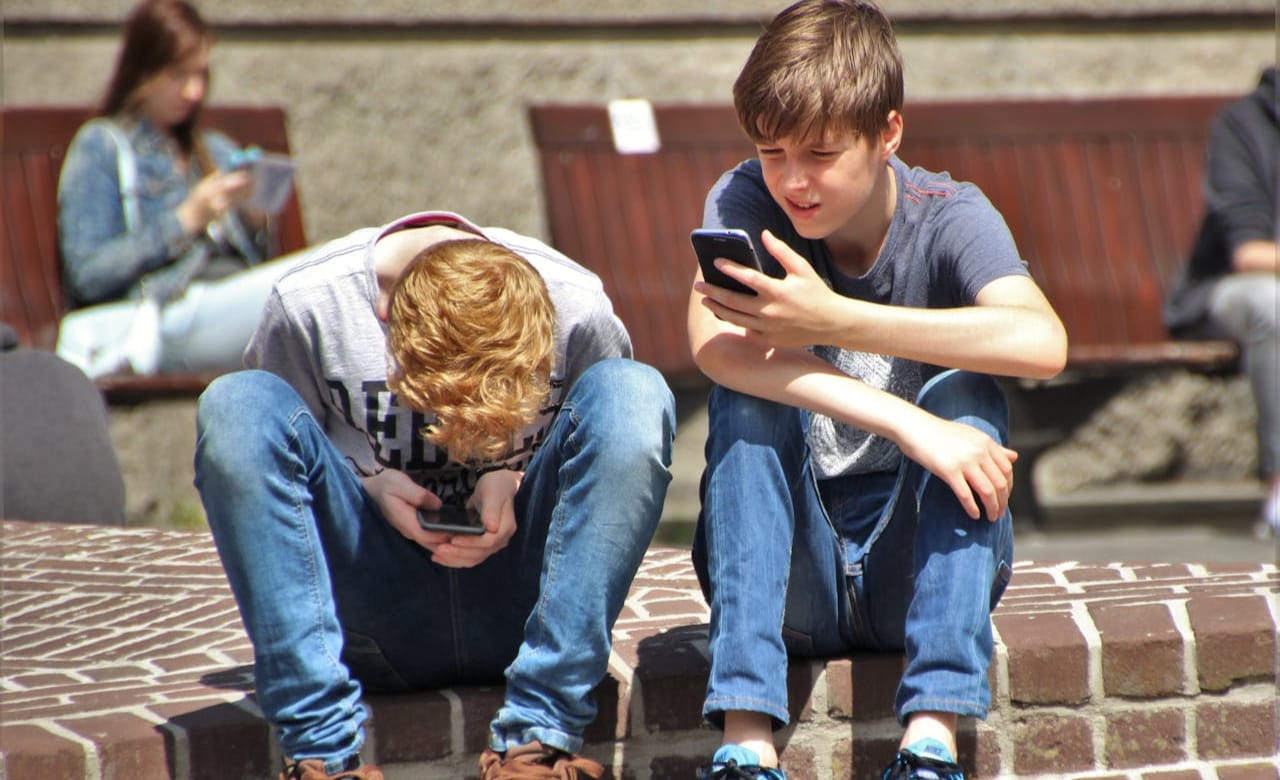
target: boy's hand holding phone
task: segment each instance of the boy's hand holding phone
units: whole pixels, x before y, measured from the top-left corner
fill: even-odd
[[[718,269],[714,261],[718,258],[724,258],[763,273],[763,268],[747,233],[740,229],[704,229],[693,230],[690,238],[699,263],[704,281],[710,284],[754,297],[758,293],[750,287],[732,278]]]
[[[767,275],[747,297],[727,295],[714,289],[717,285],[697,289],[705,295],[701,302],[720,319],[743,328],[749,336],[760,340],[769,347],[806,347],[822,343],[831,343],[832,334],[841,328],[838,307],[851,300],[836,296],[807,260],[767,230],[762,233],[762,243],[782,268],[782,277]],[[704,262],[700,253],[700,263],[704,269],[704,284],[712,284],[705,270],[719,255],[714,255]],[[742,231],[715,231],[721,233],[747,234]],[[727,275],[715,269],[716,275],[728,279]]]
[[[442,505],[438,510],[431,510],[419,508],[418,515],[419,524],[424,530],[441,532],[453,534],[478,535],[485,533],[485,528],[477,510],[469,506],[464,507],[448,505]]]
[[[483,525],[479,533],[457,530],[424,532],[441,540],[432,546],[432,560],[440,565],[462,568],[478,565],[506,546],[516,530],[516,520],[514,510],[514,498],[522,477],[520,473],[507,470],[499,470],[486,473],[480,477],[467,507]]]

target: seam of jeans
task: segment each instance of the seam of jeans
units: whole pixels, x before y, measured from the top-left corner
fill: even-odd
[[[563,526],[561,519],[563,512],[562,496],[564,483],[561,473],[557,473],[557,485],[556,498],[548,528],[548,536],[544,542],[542,566],[542,575],[545,579],[545,585],[541,587],[536,601],[537,619],[534,624],[539,633],[531,636],[526,635],[525,642],[533,647],[538,647],[542,639],[541,633],[546,619],[546,592],[553,590],[552,586],[558,575],[557,569],[552,563],[559,560],[561,553]],[[566,402],[561,408],[559,414],[567,416],[570,429],[564,438],[566,455],[562,458],[560,466],[561,470],[578,454],[575,439],[580,422],[572,405]]]
[[[459,572],[455,569],[451,568],[446,571],[446,585],[449,608],[449,619],[453,641],[453,656],[455,675],[458,679],[463,679],[468,666],[468,661],[465,650],[465,645],[461,628],[461,621],[466,617],[462,614],[458,584]]]
[[[319,591],[317,580],[318,563],[313,545],[309,543],[306,523],[300,523],[296,526],[302,537],[307,553],[306,561],[309,587],[313,606],[313,614],[319,614],[324,608],[324,600]],[[298,465],[304,461],[299,457],[302,437],[298,430],[298,421],[306,412],[299,408],[289,418],[290,437],[287,449],[294,454]],[[340,672],[344,669],[340,659],[332,655],[324,638],[324,627],[322,622],[315,626],[319,640],[321,653],[335,669]],[[293,498],[293,510],[296,515],[305,512],[305,504],[295,490]],[[290,486],[298,485],[300,475],[298,471],[302,466],[295,465],[294,473],[290,474]]]
[[[864,630],[857,607],[859,603],[853,588],[853,576],[860,576],[863,569],[862,561],[850,562],[846,542],[834,525],[820,489],[818,477],[809,460],[808,445],[804,444],[802,474],[807,475],[810,490],[815,498],[824,520],[835,541],[835,549],[841,564],[839,568],[843,573],[843,587],[837,587],[837,591],[849,618],[849,640],[855,642]]]

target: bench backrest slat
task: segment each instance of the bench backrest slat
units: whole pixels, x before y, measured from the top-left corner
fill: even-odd
[[[65,153],[77,129],[92,115],[87,106],[5,106],[0,109],[0,194],[3,205],[0,226],[0,319],[14,327],[24,345],[51,350],[56,342],[58,322],[66,307],[61,279],[57,240],[56,184]],[[285,154],[290,153],[284,111],[276,106],[207,106],[202,120],[206,126],[222,130],[243,145],[256,144],[264,149]],[[281,253],[299,250],[307,246],[296,187],[276,221],[278,248]]]
[[[1062,317],[1070,334],[1072,362],[1079,365],[1153,361],[1230,360],[1230,345],[1172,345],[1159,317],[1163,301],[1190,249],[1203,207],[1200,180],[1209,123],[1230,96],[920,102],[905,107],[905,136],[900,155],[904,161],[978,184],[1003,215],[1032,273]],[[540,155],[552,243],[600,274],[636,344],[637,356],[673,376],[696,375],[683,331],[688,288],[695,266],[687,232],[700,224],[705,193],[721,172],[754,153],[729,105],[655,105],[661,149],[654,154],[620,155],[614,149],[605,105],[541,105],[530,108],[531,127]]]

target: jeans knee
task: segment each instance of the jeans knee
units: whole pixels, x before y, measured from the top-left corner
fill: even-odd
[[[248,370],[223,375],[213,380],[200,396],[197,405],[197,435],[196,466],[198,471],[210,461],[237,463],[253,461],[253,454],[270,445],[273,427],[303,403],[289,384],[279,377],[266,371]]]
[[[196,422],[198,435],[202,437],[208,432],[217,432],[223,430],[226,425],[235,423],[241,416],[236,413],[244,393],[246,383],[239,373],[223,374],[213,379],[200,395],[197,402]]]
[[[596,363],[585,371],[571,390],[566,405],[576,412],[583,423],[599,429],[611,440],[611,450],[649,453],[657,450],[669,462],[670,446],[675,430],[675,405],[673,395],[661,373],[649,365],[628,359],[611,359]]]
[[[772,446],[783,441],[791,435],[803,433],[801,413],[798,409],[765,399],[731,390],[717,385],[712,388],[708,403],[710,437],[732,441],[764,442]]]
[[[995,379],[988,375],[965,371],[949,370],[938,375],[928,382],[918,395],[917,402],[922,409],[944,419],[964,422],[984,431],[998,441],[1005,443],[1008,437],[1008,409],[1004,394]]]

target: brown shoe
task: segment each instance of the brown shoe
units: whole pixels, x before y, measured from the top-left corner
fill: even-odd
[[[384,780],[384,774],[374,765],[359,765],[355,768],[347,769],[332,775],[325,772],[323,760],[317,759],[311,759],[299,760],[285,759],[283,769],[278,780]]]
[[[604,774],[604,766],[587,758],[544,746],[536,740],[525,745],[510,749],[504,754],[486,748],[479,761],[481,780],[600,780]]]

